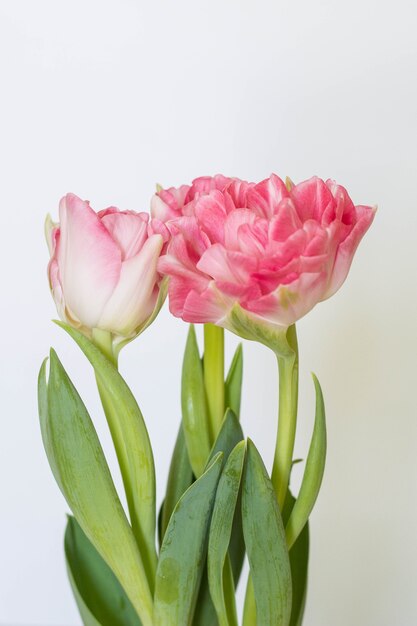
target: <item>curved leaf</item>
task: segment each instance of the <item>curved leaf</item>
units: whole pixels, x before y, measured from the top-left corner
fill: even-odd
[[[170,466],[165,497],[161,511],[160,534],[162,540],[163,538],[172,513],[177,503],[186,490],[189,488],[193,481],[193,472],[189,461],[184,434],[183,425],[180,424],[179,430]]]
[[[247,448],[247,453],[242,486],[242,514],[244,538],[248,555],[255,596],[257,621],[259,625],[289,626],[292,598],[292,587],[289,557],[286,545],[284,529],[273,486],[260,456],[253,443],[248,439]]]
[[[289,552],[292,583],[292,606],[290,626],[301,626],[304,612],[307,592],[308,566],[309,554],[309,525],[308,521]],[[288,490],[283,513],[284,525],[288,520],[296,500]]]
[[[181,392],[182,420],[190,464],[196,477],[201,476],[205,469],[211,446],[210,441],[209,420],[206,399],[202,364],[200,358],[194,326],[190,325],[184,356],[182,372],[182,387]]]
[[[225,382],[225,407],[231,409],[239,419],[241,402],[241,394],[243,371],[243,355],[242,344],[239,344],[236,349]]]
[[[227,556],[232,530],[234,516],[240,485],[245,455],[245,441],[240,441],[230,454],[219,480],[210,528],[208,552],[208,577],[211,595],[216,611],[220,626],[237,626],[236,606],[234,600],[234,588],[232,570]],[[225,578],[228,579],[227,594],[224,587]]]
[[[239,442],[243,440],[244,436],[240,422],[232,410],[227,409],[220,431],[210,454],[210,459],[219,451],[224,452],[224,462],[226,462],[231,452]],[[229,554],[233,573],[234,583],[237,586],[243,566],[245,552],[240,505],[240,494],[238,497],[239,507],[236,508],[229,548]]]
[[[131,391],[117,369],[91,341],[77,330],[61,322],[57,322],[75,341],[87,357],[94,369],[103,405],[116,450],[123,479],[133,532],[141,552],[148,577],[148,582],[152,586],[156,567],[156,548],[155,544],[156,520],[155,470],[152,449],[144,420],[138,405]]]
[[[294,505],[288,522],[286,528],[286,534],[288,547],[291,548],[305,525],[310,515],[319,492],[324,472],[327,442],[324,402],[320,384],[313,373],[313,378],[316,394],[316,408],[314,428],[302,482],[298,496]]]
[[[88,539],[74,517],[69,516],[65,535],[65,550],[68,572],[77,602],[84,623],[105,626],[141,626],[141,622],[121,585],[111,570]]]
[[[113,483],[100,443],[89,415],[81,399],[66,373],[55,352],[51,349],[49,381],[46,385],[45,364],[41,368],[39,383],[39,401],[41,427],[47,455],[55,477],[62,492],[84,532],[119,580],[139,615],[144,626],[152,626],[152,597],[145,573],[142,560],[136,542]]]
[[[185,493],[176,506],[169,522],[162,545],[156,574],[154,620],[154,626],[187,626],[191,625],[206,555],[208,537],[207,537],[217,485],[222,465],[222,454],[219,453],[205,472]]]

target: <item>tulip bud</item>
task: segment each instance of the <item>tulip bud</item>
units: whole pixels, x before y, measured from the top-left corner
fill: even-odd
[[[137,335],[156,313],[157,303],[160,308],[160,276],[157,271],[157,264],[163,243],[161,234],[148,234],[148,214],[129,211],[120,211],[113,206],[96,214],[87,202],[72,194],[67,194],[60,202],[59,210],[60,224],[54,224],[48,215],[46,222],[46,234],[51,257],[48,267],[49,282],[60,318],[90,336],[96,331],[110,333],[114,344],[128,341]]]

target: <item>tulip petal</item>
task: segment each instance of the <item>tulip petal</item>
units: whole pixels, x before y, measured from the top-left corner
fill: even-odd
[[[284,327],[290,326],[312,309],[319,300],[323,299],[323,294],[326,288],[327,275],[325,271],[320,273],[308,273],[302,274],[289,284],[281,285],[274,292],[252,301],[245,302],[241,302],[241,306],[248,311],[256,314],[260,317],[265,320]]]
[[[142,247],[146,239],[147,235],[148,215],[116,211],[114,212],[105,214],[104,216],[99,213],[102,222],[112,237],[119,246],[122,254],[122,261],[129,259],[137,254]]]
[[[128,335],[150,316],[154,308],[158,292],[154,289],[157,277],[157,265],[163,242],[161,235],[152,235],[145,243],[137,255],[123,262],[119,281],[111,297],[105,306],[97,326],[99,328],[110,329],[119,334]]]
[[[289,196],[289,194],[284,182],[276,175],[272,174],[270,177],[257,184],[252,188],[248,190],[247,197],[248,208],[255,211],[259,215],[270,219],[274,214],[282,201]]]
[[[330,190],[321,178],[313,177],[296,185],[292,188],[290,193],[300,218],[303,222],[309,219],[314,219],[320,222],[322,215],[332,209],[336,203]]]
[[[66,305],[72,315],[79,320],[86,326],[91,328],[96,326],[105,305],[113,291],[119,279],[121,268],[121,252],[96,214],[87,203],[73,194],[68,194],[60,202],[60,239],[57,253],[61,285],[65,298]]]
[[[357,220],[353,228],[348,236],[338,247],[335,260],[330,282],[325,295],[322,299],[327,299],[337,291],[346,279],[348,273],[356,250],[362,238],[372,223],[377,209],[365,206],[356,206]]]
[[[209,286],[204,292],[200,293],[194,290],[189,291],[184,304],[181,317],[186,321],[194,323],[203,323],[212,322],[210,323],[221,325],[223,318],[227,316],[228,311],[232,308],[234,301],[218,291],[213,282]]]

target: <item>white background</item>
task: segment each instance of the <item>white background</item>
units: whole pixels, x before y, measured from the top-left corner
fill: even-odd
[[[335,178],[347,187],[356,203],[380,205],[374,225],[360,246],[347,282],[335,297],[322,304],[298,324],[301,353],[301,406],[297,454],[305,456],[312,425],[314,402],[310,371],[314,369],[322,383],[327,405],[329,440],[328,464],[322,491],[313,515],[310,581],[305,626],[411,626],[417,623],[417,479],[417,332],[417,160],[417,76],[416,11],[414,2],[377,0],[251,0],[170,1],[120,0],[0,0],[1,129],[1,298],[0,577],[0,624],[75,626],[80,622],[66,578],[62,547],[66,506],[52,478],[40,440],[36,403],[36,371],[53,343],[92,412],[113,464],[113,460],[90,369],[68,337],[49,321],[56,314],[48,292],[45,270],[47,253],[42,231],[45,212],[57,217],[58,198],[70,190],[91,201],[97,210],[113,204],[123,208],[146,210],[156,182],[175,186],[202,174],[223,173],[259,181],[274,171],[298,182],[314,174]],[[140,401],[155,449],[160,498],[179,417],[180,367],[186,327],[165,310],[152,328],[122,353],[121,369]],[[270,462],[275,434],[275,363],[266,348],[246,343],[243,426]],[[229,336],[228,355],[236,341]]]

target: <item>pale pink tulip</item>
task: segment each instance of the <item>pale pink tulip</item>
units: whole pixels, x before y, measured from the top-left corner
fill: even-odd
[[[73,194],[67,194],[60,202],[59,210],[60,224],[54,224],[48,219],[46,229],[51,258],[48,268],[51,289],[60,318],[88,333],[93,329],[101,329],[123,338],[132,337],[153,313],[159,295],[157,264],[163,243],[162,237],[158,234],[148,235],[148,214],[129,211],[120,211],[114,207],[95,213],[87,201],[82,200]]]
[[[333,294],[343,283],[348,273],[357,246],[373,220],[375,208],[354,205],[345,189],[329,179],[327,183],[316,177],[288,188],[278,176],[273,176],[257,184],[221,177],[198,179],[192,186],[158,192],[152,203],[153,215],[156,219],[155,231],[162,231],[161,221],[171,237],[166,252],[159,261],[159,270],[170,277],[169,293],[170,309],[173,314],[189,322],[210,322],[233,330],[232,312],[237,308],[255,322],[286,328],[302,317],[318,303]]]

